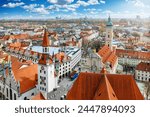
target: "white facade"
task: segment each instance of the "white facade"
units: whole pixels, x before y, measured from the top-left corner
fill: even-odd
[[[113,27],[111,26],[107,26],[106,29],[106,36],[105,44],[106,46],[107,44],[108,48],[109,46],[112,51],[112,47],[113,35]]]
[[[136,59],[138,58],[133,58],[129,57],[131,58],[125,57],[118,57],[118,60],[119,64],[123,65],[127,65],[135,67],[136,66],[141,62],[147,62],[149,61],[138,59],[140,58]]]
[[[71,47],[67,48],[66,52],[67,50],[66,54],[71,58],[70,65],[70,69],[73,69],[81,59],[81,49],[74,47]]]
[[[53,91],[53,89],[57,88],[57,77],[53,75],[56,75],[54,74],[55,72],[54,64],[50,64],[46,65],[39,64],[38,67],[38,90],[44,94],[47,94],[49,92]],[[47,96],[45,95],[46,100],[47,98]]]
[[[137,80],[144,81],[149,81],[150,83],[150,72],[139,70],[135,70],[135,77]]]

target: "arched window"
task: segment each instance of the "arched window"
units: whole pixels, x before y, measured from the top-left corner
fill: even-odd
[[[10,100],[12,100],[12,89],[10,89]]]
[[[14,100],[16,100],[16,94],[14,92]]]
[[[34,96],[34,93],[32,93],[31,96]]]
[[[6,90],[7,94],[7,98],[8,96],[8,87]]]

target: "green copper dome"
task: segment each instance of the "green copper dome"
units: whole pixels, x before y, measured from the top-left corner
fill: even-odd
[[[113,26],[113,24],[111,20],[110,15],[106,24],[106,26]]]

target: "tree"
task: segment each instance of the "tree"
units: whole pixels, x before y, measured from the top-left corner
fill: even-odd
[[[138,32],[134,32],[133,31],[132,36],[136,37],[140,37],[140,34],[136,33]]]
[[[144,82],[144,91],[146,98],[146,100],[148,100],[150,96],[150,82]]]

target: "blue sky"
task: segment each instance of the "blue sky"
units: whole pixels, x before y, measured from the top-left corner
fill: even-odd
[[[0,19],[43,19],[59,17],[66,18],[81,18],[85,17],[94,18],[107,18],[109,13],[113,18],[133,18],[137,15],[139,15],[144,18],[146,17],[150,17],[150,4],[149,0],[0,0],[0,12],[1,16]]]

